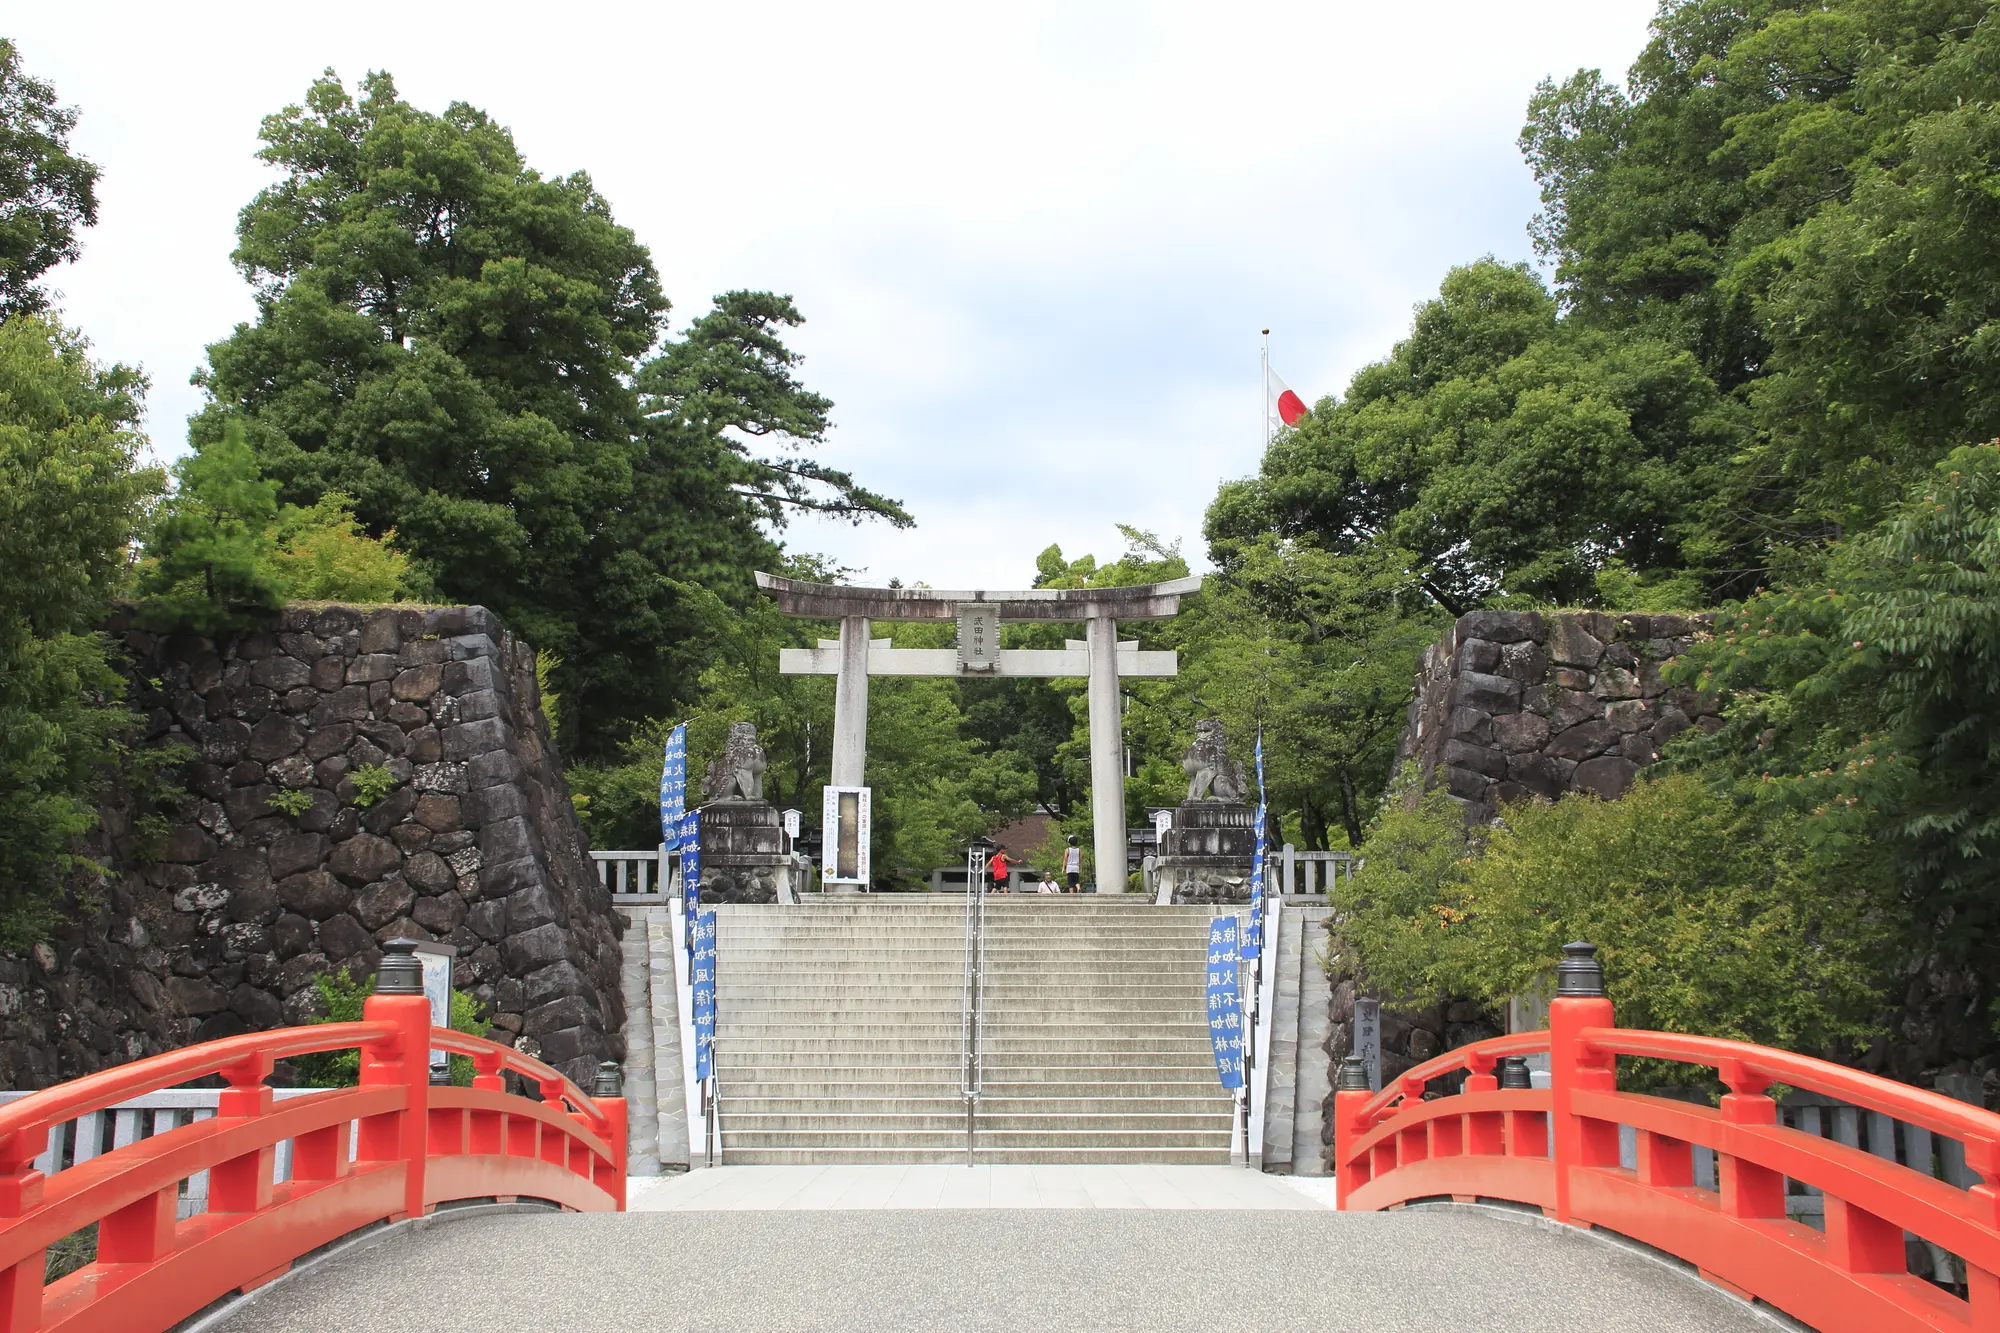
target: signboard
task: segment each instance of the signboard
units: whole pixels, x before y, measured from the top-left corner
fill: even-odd
[[[802,811],[795,809],[787,809],[782,812],[782,824],[784,832],[788,840],[794,841],[798,838],[801,828]]]
[[[956,606],[958,666],[961,672],[990,673],[997,669],[1000,646],[1000,621],[997,604],[961,603]]]
[[[1244,1087],[1244,1032],[1241,1008],[1237,995],[1239,918],[1232,916],[1220,916],[1211,921],[1207,953],[1206,976],[1208,1013],[1215,1063],[1222,1088],[1234,1091]]]
[[[679,848],[685,811],[686,769],[686,724],[679,724],[671,732],[665,744],[662,774],[659,793],[662,840],[668,851]]]
[[[716,912],[712,908],[693,916],[691,972],[692,1008],[695,1049],[695,1076],[698,1081],[705,1081],[713,1075],[713,1049],[715,1028],[716,972]]]
[[[417,944],[415,952],[422,969],[423,990],[430,1007],[430,1020],[433,1027],[449,1029],[452,962],[455,947],[430,944]],[[429,1053],[429,1066],[434,1076],[449,1069],[449,1052],[433,1048]]]
[[[1173,811],[1164,809],[1153,812],[1153,821],[1157,840],[1163,845],[1167,834],[1172,827]]]
[[[823,789],[821,880],[826,883],[867,884],[870,880],[871,787],[838,787],[829,785]]]
[[[1367,1071],[1371,1090],[1380,1091],[1382,1084],[1380,1009],[1379,999],[1360,997],[1355,1000],[1353,1053],[1360,1057]]]

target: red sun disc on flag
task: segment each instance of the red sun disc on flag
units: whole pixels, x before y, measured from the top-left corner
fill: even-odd
[[[1292,427],[1307,411],[1306,406],[1297,394],[1286,388],[1277,398],[1277,408],[1279,416],[1284,425]]]

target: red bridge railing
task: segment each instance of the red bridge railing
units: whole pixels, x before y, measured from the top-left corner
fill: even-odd
[[[2000,1116],[1944,1096],[1807,1057],[1735,1041],[1616,1028],[1591,945],[1567,947],[1548,1029],[1455,1048],[1372,1095],[1357,1060],[1344,1066],[1336,1099],[1337,1192],[1341,1209],[1378,1210],[1422,1199],[1499,1200],[1536,1206],[1558,1221],[1616,1232],[1686,1261],[1718,1285],[1769,1304],[1825,1333],[1900,1333],[1904,1330],[1966,1330],[2000,1333]],[[1768,1090],[1775,1084],[1816,1092],[1960,1142],[1978,1182],[1962,1189],[1858,1148],[1780,1125]],[[1616,1090],[1616,1060],[1621,1054],[1711,1067],[1729,1090],[1715,1107]],[[1966,1276],[1963,1296],[1908,1272],[1905,1232],[1959,1256]],[[1824,1232],[1787,1217],[1787,1178],[1824,1192]],[[1535,1089],[1515,1057],[1547,1051],[1551,1086]],[[1692,1156],[1697,1145],[1715,1152],[1718,1189],[1697,1186]],[[1427,1083],[1466,1070],[1460,1093],[1425,1100]],[[1622,1166],[1621,1126],[1633,1131],[1635,1166]]]
[[[492,1041],[432,1027],[420,969],[403,942],[391,942],[362,1021],[266,1031],[200,1044],[59,1085],[0,1107],[0,1333],[48,1330],[162,1331],[232,1292],[249,1290],[285,1272],[296,1258],[373,1223],[416,1217],[457,1200],[537,1198],[577,1212],[624,1209],[627,1119],[622,1097],[590,1097],[548,1065]],[[46,1180],[35,1167],[53,1126],[126,1100],[212,1074],[225,1079],[216,1116],[114,1149]],[[360,1085],[275,1101],[266,1080],[278,1059],[353,1047],[360,1049]],[[46,1286],[46,1249],[95,1223],[96,1261]],[[429,1085],[430,1050],[468,1054],[477,1073],[470,1089]],[[180,1182],[208,1171],[208,1211],[178,1221]],[[274,1184],[274,1154],[287,1139],[293,1143],[290,1179]],[[540,1100],[505,1092],[502,1071],[512,1071],[536,1087]]]

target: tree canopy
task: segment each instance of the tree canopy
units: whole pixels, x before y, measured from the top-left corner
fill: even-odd
[[[80,255],[80,229],[96,224],[96,165],[72,152],[67,141],[79,118],[76,109],[58,107],[53,86],[22,71],[18,49],[11,40],[0,38],[0,317],[46,310],[49,298],[34,282],[49,269]]]
[[[699,637],[699,621],[675,585],[698,580],[739,606],[750,597],[749,570],[775,553],[768,527],[799,507],[907,522],[901,508],[806,456],[826,435],[828,402],[800,385],[778,333],[801,319],[785,297],[729,292],[679,340],[661,344],[667,307],[651,257],[582,172],[550,179],[525,164],[508,130],[460,102],[435,115],[404,103],[387,73],[365,77],[358,102],[330,72],[298,104],[264,120],[262,157],[281,174],[242,211],[234,260],[257,294],[258,317],[212,347],[200,381],[211,401],[191,427],[197,445],[217,440],[236,417],[282,502],[309,507],[331,491],[352,497],[356,518],[377,537],[391,529],[441,597],[491,606],[530,641],[561,657],[566,743],[575,753],[608,753],[628,726],[684,701],[701,664],[681,646]]]

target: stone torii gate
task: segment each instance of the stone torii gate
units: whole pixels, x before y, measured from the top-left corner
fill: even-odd
[[[834,786],[864,786],[869,675],[962,676],[979,678],[1072,677],[1087,678],[1095,857],[1098,892],[1123,892],[1125,876],[1124,746],[1118,682],[1121,677],[1171,678],[1177,674],[1177,653],[1139,651],[1135,643],[1116,640],[1119,620],[1170,618],[1178,613],[1180,598],[1201,590],[1202,576],[1129,587],[1008,591],[947,591],[924,588],[861,588],[803,582],[757,572],[757,584],[787,615],[840,621],[839,641],[822,640],[816,649],[781,649],[780,672],[837,676],[831,781]],[[869,638],[873,621],[955,621],[959,624],[956,649],[895,649],[888,641]],[[1086,639],[1068,640],[1062,650],[1000,650],[999,625],[1005,621],[1084,622]]]

